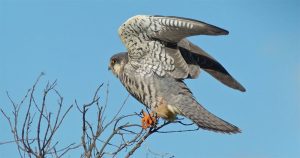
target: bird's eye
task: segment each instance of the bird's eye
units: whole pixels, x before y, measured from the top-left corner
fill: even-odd
[[[116,60],[114,59],[112,59],[111,63],[113,66],[116,62]]]

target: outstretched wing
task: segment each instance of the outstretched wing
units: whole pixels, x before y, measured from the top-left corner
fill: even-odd
[[[215,59],[203,50],[186,39],[182,39],[178,44],[181,54],[189,66],[189,77],[192,78],[196,78],[200,72],[200,68],[203,69],[215,78],[224,84],[232,88],[237,89],[243,92],[247,90],[239,83],[239,82],[235,80],[223,66]]]
[[[177,79],[183,79],[188,77],[189,71],[189,67],[177,46],[177,43],[185,37],[196,35],[224,35],[228,34],[228,31],[203,22],[191,19],[176,17],[152,16],[138,15],[127,20],[119,29],[119,34],[128,51],[129,61],[132,66],[142,73],[150,73],[155,72],[157,75],[162,76],[168,74]]]
[[[155,16],[137,15],[127,20],[124,24],[120,26],[119,31],[119,35],[121,36],[122,40],[125,44],[133,37],[142,34],[152,39],[158,39],[166,42],[175,43],[179,42],[182,39],[189,36],[198,35],[226,35],[230,32],[221,28],[199,21],[191,19],[179,17],[169,16]],[[142,38],[148,38],[144,37]]]

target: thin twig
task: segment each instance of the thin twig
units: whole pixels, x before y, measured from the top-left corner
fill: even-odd
[[[29,89],[19,104],[16,104],[10,96],[8,92],[7,93],[8,98],[13,108],[13,112],[12,119],[7,113],[0,109],[2,114],[8,122],[12,133],[14,137],[14,142],[16,143],[19,154],[21,158],[26,157],[32,158],[30,157],[44,158],[47,154],[51,154],[58,157],[63,155],[67,152],[75,148],[74,144],[71,144],[64,148],[57,150],[56,147],[59,142],[57,140],[53,145],[53,137],[60,126],[69,112],[73,105],[68,107],[65,112],[62,112],[63,103],[63,99],[59,93],[55,88],[57,82],[55,81],[47,84],[42,95],[42,102],[40,106],[37,103],[35,97],[35,92],[38,84],[41,78],[45,74],[41,73],[34,83],[31,89]],[[54,124],[52,124],[52,113],[47,111],[46,107],[48,94],[52,92],[56,93],[59,99],[58,106],[58,110],[54,119]],[[30,132],[35,128],[36,133],[36,137],[32,138]],[[25,117],[20,119],[19,113],[23,112],[24,109]],[[19,128],[18,121],[23,121],[20,130]],[[43,129],[42,125],[45,120],[46,124],[45,129]],[[22,106],[27,100],[28,102],[27,107]],[[3,142],[3,144],[10,143],[10,141],[6,141],[8,142]],[[38,116],[37,120],[35,120],[36,113]],[[40,132],[45,130],[45,133]]]

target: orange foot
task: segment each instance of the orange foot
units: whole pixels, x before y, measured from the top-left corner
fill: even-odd
[[[141,122],[142,122],[142,128],[145,129],[150,128],[148,127],[154,126],[157,122],[157,118],[151,111],[151,114],[145,113],[147,112],[142,111],[142,115],[143,115]]]

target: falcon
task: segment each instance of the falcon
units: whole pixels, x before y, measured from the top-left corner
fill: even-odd
[[[209,112],[202,105],[198,103],[190,90],[184,82],[184,79],[194,79],[198,77],[201,68],[222,83],[234,89],[244,92],[245,88],[229,74],[227,70],[215,59],[203,50],[185,38],[196,35],[227,35],[229,32],[219,27],[196,20],[186,18],[170,16],[158,16],[138,15],[128,19],[126,22],[121,25],[118,31],[120,37],[123,43],[127,48],[127,52],[119,53],[112,56],[110,60],[109,67],[112,72],[121,82],[130,94],[149,109],[157,116],[169,121],[174,121],[177,115],[181,115],[189,119],[203,129],[224,133],[239,133],[240,129]],[[147,128],[156,122],[150,114],[144,116],[143,121],[144,121],[143,128]]]

